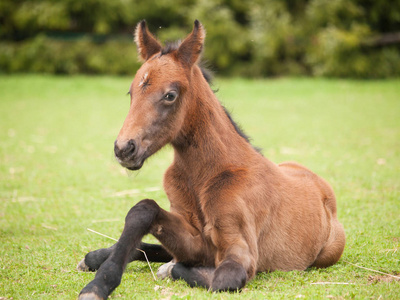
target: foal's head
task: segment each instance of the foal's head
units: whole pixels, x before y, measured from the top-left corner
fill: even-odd
[[[116,141],[114,150],[116,157],[123,167],[133,170],[137,170],[141,168],[146,158],[153,154],[162,147],[176,138],[182,126],[187,108],[186,104],[196,83],[191,82],[192,74],[199,73],[198,61],[203,47],[205,32],[200,22],[196,20],[192,31],[178,47],[171,47],[163,48],[160,44],[148,30],[145,21],[139,23],[135,32],[135,39],[140,57],[144,62],[136,74],[129,91],[131,99],[130,110]],[[202,77],[196,80],[206,80]]]

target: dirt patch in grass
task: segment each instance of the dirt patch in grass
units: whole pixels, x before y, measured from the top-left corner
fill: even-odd
[[[400,282],[400,278],[399,279],[391,276],[389,275],[377,275],[373,276],[371,274],[368,278],[368,281],[371,283],[379,283],[383,282],[388,283],[395,281]],[[398,272],[392,275],[399,277],[400,277]]]

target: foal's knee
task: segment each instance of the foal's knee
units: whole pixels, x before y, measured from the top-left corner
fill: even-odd
[[[135,205],[131,208],[126,217],[127,218],[128,218],[133,214],[137,215],[139,213],[145,213],[157,211],[159,210],[159,206],[154,200],[150,199],[144,199],[140,201]]]
[[[141,222],[141,224],[144,224],[151,223],[154,219],[158,213],[160,208],[158,204],[153,200],[149,199],[144,199],[139,202],[134,206],[132,207],[126,216],[125,221],[125,223],[130,223],[133,221],[137,222]]]

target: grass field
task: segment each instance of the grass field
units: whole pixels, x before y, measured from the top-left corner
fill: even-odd
[[[138,173],[126,172],[113,158],[113,143],[129,108],[128,91],[131,79],[122,77],[61,77],[22,75],[18,76],[0,76],[0,299],[74,299],[85,285],[94,277],[94,273],[80,273],[75,270],[76,265],[88,251],[111,245],[113,241],[86,231],[90,228],[115,238],[119,237],[127,211],[142,198],[153,198],[164,208],[168,209],[168,201],[161,188],[163,172],[172,160],[171,148],[167,147],[149,160]],[[213,88],[219,88],[218,96],[252,139],[254,144],[262,148],[264,155],[274,162],[294,160],[307,166],[328,180],[334,187],[338,201],[338,215],[345,228],[347,243],[342,259],[329,269],[260,274],[239,294],[212,294],[200,288],[191,289],[183,281],[153,280],[147,263],[135,262],[129,265],[121,283],[111,298],[134,299],[292,299],[296,298],[317,299],[398,299],[400,294],[400,282],[387,275],[364,269],[359,266],[399,276],[400,270],[400,80],[363,81],[313,79],[284,79],[268,80],[218,79]],[[146,241],[154,241],[152,237],[146,237]],[[154,270],[159,264],[152,264]]]

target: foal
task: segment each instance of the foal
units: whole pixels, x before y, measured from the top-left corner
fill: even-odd
[[[144,260],[143,255],[138,249],[144,250],[151,261],[162,262],[173,261],[160,269],[161,276],[185,280],[190,286],[203,286],[214,291],[234,291],[240,289],[258,272],[301,270],[311,267],[327,267],[337,263],[346,244],[343,226],[337,221],[335,196],[329,184],[311,171],[296,163],[273,164],[250,145],[246,137],[238,128],[216,98],[198,64],[204,43],[205,31],[199,22],[195,21],[193,31],[176,47],[163,48],[148,30],[144,20],[136,27],[135,38],[139,53],[144,63],[137,73],[130,87],[131,107],[115,144],[115,155],[121,165],[131,170],[139,170],[147,158],[169,143],[174,147],[174,161],[165,173],[164,187],[170,202],[170,212],[163,210],[155,201],[147,199],[141,201],[128,212],[121,237],[113,247],[88,253],[77,268],[84,270],[97,270],[95,278],[81,291],[80,299],[105,299],[118,286],[127,263],[134,260]],[[149,233],[154,235],[163,245],[153,245],[140,242],[142,237]]]

